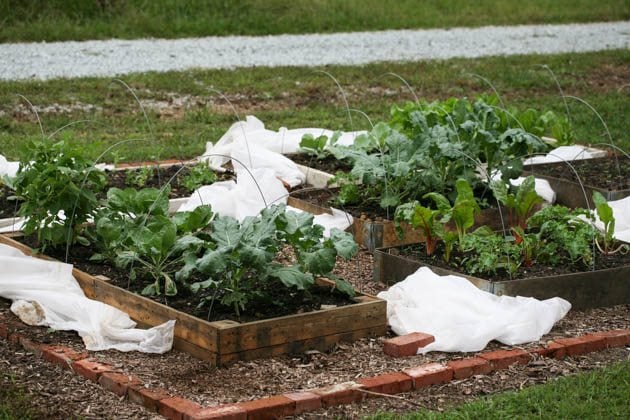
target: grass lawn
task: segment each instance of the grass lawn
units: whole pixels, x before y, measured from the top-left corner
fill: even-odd
[[[627,128],[627,117],[630,113],[630,50],[578,54],[514,56],[407,63],[386,63],[355,67],[332,66],[321,69],[287,67],[135,74],[123,77],[147,110],[149,125],[131,93],[123,84],[107,79],[84,79],[23,82],[0,82],[0,154],[16,160],[19,147],[30,139],[41,137],[40,128],[23,95],[38,108],[44,133],[86,146],[94,158],[112,145],[124,141],[105,156],[105,161],[163,158],[190,158],[203,153],[205,141],[217,141],[233,122],[249,114],[257,116],[271,129],[309,127],[349,130],[365,129],[377,121],[388,119],[390,106],[418,98],[432,100],[492,93],[492,87],[479,77],[489,80],[508,107],[550,109],[563,114],[568,107],[579,142],[593,144],[608,142],[608,136],[602,121],[607,125],[614,143],[628,151],[630,147]],[[540,65],[546,65],[552,70],[565,95],[576,97],[563,100],[552,74]],[[343,95],[333,80],[321,70],[335,76],[343,90]],[[185,101],[186,109],[172,106],[179,100]],[[580,101],[585,101],[598,111],[602,120],[586,105]],[[352,110],[349,119],[345,99]],[[412,92],[399,78],[411,85]]]
[[[423,419],[518,419],[530,418],[551,419],[621,419],[630,417],[630,406],[627,399],[630,394],[630,362],[623,362],[591,373],[561,378],[539,386],[535,386],[516,392],[512,392],[486,397],[461,406],[452,408],[443,413],[437,413],[427,410],[405,416],[386,414],[375,415],[371,420],[402,419],[408,420]]]
[[[512,0],[421,0],[232,0],[187,0],[99,0],[0,0],[0,42],[47,41],[148,37],[171,38],[217,35],[263,35],[287,33],[304,33],[468,26],[585,22],[625,20],[630,18],[630,3],[626,0],[532,0],[528,1]]]

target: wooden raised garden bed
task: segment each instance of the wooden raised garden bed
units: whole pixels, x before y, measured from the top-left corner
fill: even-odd
[[[432,266],[411,258],[398,254],[396,247],[378,249],[374,253],[374,279],[389,285],[403,280],[423,266],[427,266],[437,274],[442,275],[455,275],[466,278],[477,287],[482,290],[498,295],[533,297],[539,299],[546,299],[554,297],[561,297],[569,301],[574,309],[581,309],[630,303],[630,265],[626,265],[612,268],[576,273],[502,281],[492,281],[443,268]]]
[[[524,175],[531,175],[548,181],[551,187],[556,193],[556,199],[557,203],[573,208],[586,208],[588,199],[588,207],[593,208],[592,196],[594,191],[598,191],[609,201],[622,199],[630,195],[630,158],[622,158],[606,157],[569,162],[575,168],[583,182],[580,184],[570,166],[564,162],[546,164],[530,165],[525,168]],[[596,185],[603,181],[604,186]]]
[[[404,233],[403,239],[398,237],[393,220],[382,218],[371,219],[363,215],[353,218],[353,224],[345,230],[352,233],[356,242],[371,252],[378,248],[404,245],[424,242],[424,236],[422,231],[413,229],[406,223],[401,223]],[[296,191],[289,196],[288,205],[315,214],[327,213],[332,214],[330,207],[320,204],[315,204],[312,200],[301,198],[310,192],[327,194],[331,196],[335,194],[336,188],[326,188],[318,189],[314,188]],[[483,209],[476,219],[475,226],[488,225],[499,230],[502,226],[498,208]],[[507,213],[504,210],[503,214],[505,219]]]
[[[358,293],[354,304],[327,309],[251,322],[220,321],[208,322],[176,310],[113,285],[102,279],[74,268],[73,274],[87,297],[109,304],[124,311],[142,327],[152,327],[172,319],[176,320],[174,348],[187,352],[196,357],[220,366],[239,360],[246,360],[283,354],[303,352],[310,349],[326,351],[340,341],[351,341],[366,337],[384,335],[387,329],[386,302],[374,297]],[[0,242],[12,246],[30,254],[31,250],[26,246],[0,234]],[[331,287],[332,283],[323,279],[318,281],[320,287]]]

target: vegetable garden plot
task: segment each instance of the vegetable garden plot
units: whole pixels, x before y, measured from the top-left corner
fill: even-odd
[[[539,299],[546,299],[554,297],[561,297],[569,301],[574,309],[581,309],[630,303],[630,258],[625,257],[622,263],[611,268],[588,270],[581,272],[546,275],[512,280],[494,281],[478,276],[468,275],[459,271],[438,266],[434,266],[424,261],[403,254],[401,248],[378,248],[374,253],[374,280],[387,284],[391,284],[401,281],[421,267],[426,266],[439,275],[455,275],[464,277],[480,289],[498,295],[533,297]]]
[[[385,301],[370,296],[357,293],[355,304],[265,320],[243,323],[228,321],[208,322],[120,288],[90,274],[74,269],[73,274],[88,297],[114,306],[128,313],[135,322],[148,327],[158,325],[170,319],[176,319],[174,347],[200,358],[221,365],[240,360],[246,360],[288,353],[297,353],[312,349],[324,351],[330,348],[340,341],[350,341],[365,337],[384,335],[387,329]],[[0,234],[0,242],[17,248],[27,253],[31,252],[27,246]],[[321,287],[332,288],[334,283],[323,279],[318,281]]]
[[[536,165],[532,165],[525,168],[526,173],[548,181],[556,193],[558,203],[572,207],[595,207],[591,198],[594,191],[598,191],[609,201],[622,199],[630,195],[630,157],[609,157],[603,158],[589,159],[578,161]],[[572,169],[573,167],[580,178],[581,184]]]

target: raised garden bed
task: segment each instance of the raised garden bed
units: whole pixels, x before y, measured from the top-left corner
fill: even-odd
[[[580,207],[584,208],[588,207],[593,208],[592,196],[594,191],[598,191],[609,201],[622,199],[630,195],[630,158],[622,157],[609,157],[605,158],[588,159],[571,162],[570,165],[564,162],[526,166],[524,174],[547,180],[556,194],[556,199],[558,203],[574,208]],[[579,176],[581,184],[571,168],[573,167]]]
[[[365,337],[384,335],[387,329],[386,312],[386,302],[371,296],[358,293],[354,304],[298,314],[250,322],[220,321],[208,322],[123,289],[112,284],[103,278],[88,274],[75,268],[73,273],[87,297],[107,303],[128,313],[140,326],[151,327],[172,319],[176,320],[174,347],[187,352],[198,358],[209,361],[217,365],[222,365],[239,360],[246,360],[288,353],[297,353],[312,349],[323,351],[328,350],[340,341],[350,341]],[[0,242],[17,248],[27,253],[31,253],[30,248],[4,235],[0,235]],[[318,281],[319,287],[332,288],[332,283],[323,279]]]
[[[378,248],[374,253],[374,280],[387,284],[393,284],[403,280],[422,266],[430,267],[434,272],[440,275],[455,275],[464,277],[482,290],[498,295],[533,297],[539,299],[546,299],[558,296],[568,300],[572,305],[574,309],[581,309],[630,303],[630,265],[626,256],[624,263],[619,265],[613,264],[611,268],[598,269],[590,271],[549,274],[511,280],[501,280],[495,281],[484,278],[463,274],[452,269],[433,265],[407,254],[407,250],[401,247]]]
[[[397,246],[422,242],[424,237],[421,231],[411,229],[409,225],[402,223],[401,225],[404,231],[404,235],[402,239],[396,233],[394,222],[386,217],[382,209],[377,207],[368,209],[364,212],[361,207],[346,207],[341,209],[353,215],[353,224],[346,231],[351,232],[357,243],[371,251],[383,247]],[[305,189],[292,193],[289,199],[289,205],[316,214],[331,213],[330,204],[336,195],[338,189],[332,188],[317,189]],[[501,228],[501,219],[498,208],[483,209],[476,219],[476,226],[489,225],[498,229]]]

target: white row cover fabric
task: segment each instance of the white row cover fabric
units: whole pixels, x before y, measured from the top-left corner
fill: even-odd
[[[387,312],[388,322],[395,333],[400,335],[416,332],[428,333],[436,337],[434,342],[418,350],[418,355],[433,351],[456,352],[474,352],[483,350],[492,339],[508,345],[516,345],[539,340],[542,336],[550,331],[554,324],[563,318],[571,308],[571,303],[558,297],[541,301],[533,298],[502,296],[497,296],[479,289],[463,277],[451,275],[439,276],[426,267],[422,268],[377,296],[387,301]]]
[[[237,175],[250,176],[247,170],[264,169],[272,171],[276,177],[282,180],[292,187],[304,184],[306,180],[306,176],[297,166],[293,161],[279,153],[268,150],[256,144],[246,144],[242,138],[234,143],[235,146],[231,152],[232,159],[232,165]]]
[[[330,237],[331,229],[336,228],[343,231],[353,224],[353,218],[350,214],[337,209],[331,208],[333,215],[325,213],[314,216],[313,223],[324,227],[324,237]],[[298,213],[304,212],[302,210],[289,206],[288,206],[286,211],[292,211]]]
[[[72,265],[54,261],[48,261],[24,255],[21,251],[0,243],[0,296],[12,300],[11,310],[25,322],[31,325],[43,325],[59,330],[76,330],[82,338],[87,349],[93,351],[112,349],[123,351],[137,351],[149,353],[164,353],[172,348],[175,321],[171,320],[147,330],[135,329],[136,323],[125,313],[104,303],[86,298],[82,290],[72,275]]]
[[[630,196],[619,200],[609,201],[608,204],[613,210],[613,216],[615,220],[614,236],[617,240],[630,243]],[[594,222],[595,227],[602,231],[604,230],[604,225],[597,216],[596,212],[594,212],[596,219],[595,224]]]
[[[525,159],[524,164],[527,165],[540,164],[587,159],[603,157],[607,157],[607,151],[590,147],[579,145],[573,145],[569,146],[561,146],[551,151],[546,155],[542,156],[535,156]]]
[[[232,156],[232,150],[246,143],[250,146],[255,145],[280,154],[298,153],[301,140],[306,133],[317,137],[324,135],[330,139],[335,132],[321,128],[310,128],[288,129],[283,127],[276,131],[266,129],[263,122],[254,116],[248,115],[245,120],[234,123],[216,143],[207,142],[206,150],[202,158],[210,163],[213,168],[220,168],[230,160],[227,156]],[[352,145],[356,136],[366,133],[365,131],[343,132],[337,143],[341,145]]]
[[[199,188],[191,195],[189,199],[178,208],[177,212],[190,211],[201,205],[210,205],[214,212],[226,216],[230,216],[242,221],[245,217],[258,215],[265,206],[271,204],[287,204],[288,193],[283,184],[276,176],[275,172],[270,169],[254,169],[249,172],[244,170],[237,172],[237,181],[223,181]]]
[[[547,202],[553,204],[556,200],[556,194],[548,181],[540,178],[535,178],[535,190],[537,194]],[[510,183],[514,186],[519,186],[525,181],[525,177],[518,177],[518,178],[510,180]]]
[[[1,153],[0,156],[0,177],[5,176],[11,177],[15,177],[19,168],[19,162],[8,161]]]

